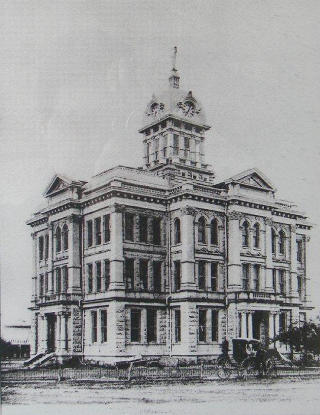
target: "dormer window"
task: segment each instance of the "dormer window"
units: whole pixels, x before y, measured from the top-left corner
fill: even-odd
[[[192,129],[192,125],[187,123],[185,123],[185,129],[191,131]]]

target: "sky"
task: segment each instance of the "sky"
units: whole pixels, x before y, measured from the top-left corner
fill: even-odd
[[[105,1],[39,0],[30,1],[2,0],[0,7],[0,192],[0,255],[2,324],[10,323],[20,319],[30,320],[31,277],[32,273],[31,229],[24,223],[44,200],[42,194],[55,173],[61,173],[84,181],[98,172],[116,165],[140,166],[142,162],[142,140],[137,131],[142,127],[143,114],[152,94],[167,88],[173,45],[178,47],[177,65],[181,78],[181,88],[192,91],[201,102],[211,129],[208,133],[205,146],[206,160],[214,167],[217,182],[249,168],[257,167],[275,184],[278,198],[294,201],[301,211],[305,211],[314,225],[308,246],[309,252],[308,274],[313,305],[320,306],[320,286],[318,273],[320,206],[319,178],[320,174],[319,114],[320,110],[320,1],[220,0]]]

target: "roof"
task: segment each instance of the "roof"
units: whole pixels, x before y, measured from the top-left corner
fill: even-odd
[[[237,183],[246,186],[258,188],[261,190],[276,192],[276,189],[272,183],[269,178],[268,178],[257,168],[252,168],[247,170],[246,170],[235,175],[216,185],[218,187],[224,187],[231,183]]]
[[[22,325],[18,323],[14,325],[7,325],[3,327],[1,334],[1,338],[10,343],[19,345],[30,344],[31,328],[31,326],[27,324]]]

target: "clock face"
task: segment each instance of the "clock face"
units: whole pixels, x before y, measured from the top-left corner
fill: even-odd
[[[164,104],[163,103],[159,103],[155,102],[153,103],[152,103],[148,111],[147,110],[147,115],[157,117],[163,112],[164,108]]]
[[[192,117],[200,112],[200,108],[197,108],[194,102],[190,101],[186,101],[182,102],[178,102],[177,106],[182,112],[184,116],[188,117]]]

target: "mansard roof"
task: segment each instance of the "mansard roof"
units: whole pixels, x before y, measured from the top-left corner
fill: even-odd
[[[226,180],[216,185],[219,187],[225,187],[229,184],[233,183],[238,184],[245,187],[252,187],[261,190],[275,193],[277,189],[275,188],[270,179],[265,176],[260,170],[256,168],[252,168],[244,171],[238,174],[233,176]]]

